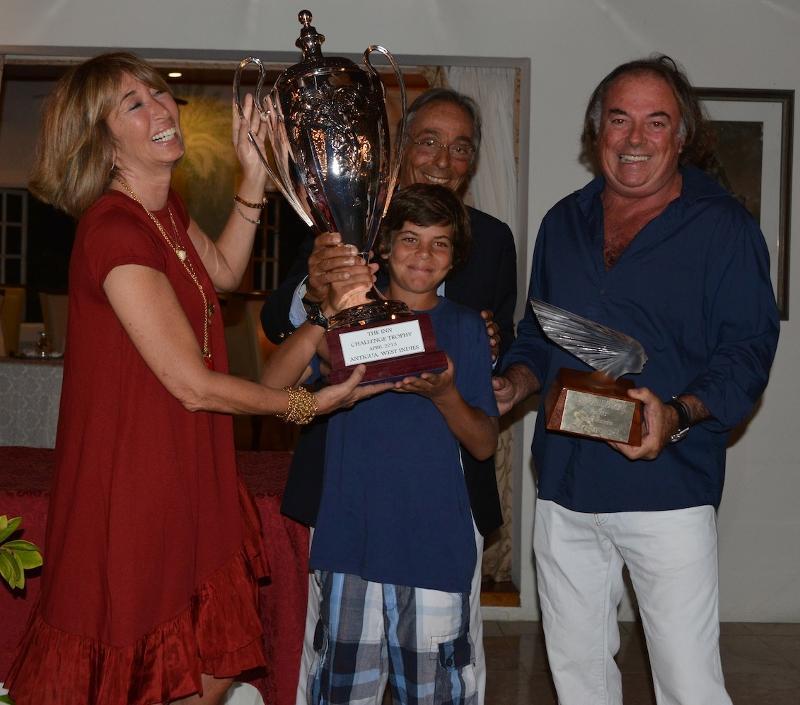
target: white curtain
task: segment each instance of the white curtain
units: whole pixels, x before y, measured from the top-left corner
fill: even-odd
[[[492,215],[508,224],[517,241],[523,235],[517,217],[517,165],[515,157],[516,136],[514,126],[514,117],[516,110],[516,73],[514,69],[452,66],[446,68],[446,80],[449,87],[474,99],[480,108],[482,120],[482,137],[478,168],[471,182],[467,199],[475,207]],[[483,576],[498,582],[511,580],[512,556],[512,515],[513,511],[512,476],[511,429],[507,428],[501,432],[495,457],[498,486],[505,524],[487,540],[482,566]]]
[[[517,168],[515,154],[514,114],[516,107],[515,85],[516,71],[511,68],[454,66],[446,68],[446,80],[450,87],[473,98],[480,107],[483,126],[478,168],[469,188],[474,207],[486,212],[507,223],[516,239],[520,236],[520,228],[517,219]]]

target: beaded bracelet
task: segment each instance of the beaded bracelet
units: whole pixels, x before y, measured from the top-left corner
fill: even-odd
[[[303,387],[295,387],[287,386],[282,389],[288,393],[289,400],[286,412],[277,414],[277,417],[291,423],[302,425],[308,424],[315,416],[317,411],[317,400],[315,395]]]
[[[262,209],[266,205],[268,200],[266,196],[264,196],[261,202],[251,202],[244,199],[237,194],[234,194],[234,201],[239,203],[245,206],[255,209]]]
[[[247,216],[238,206],[239,205],[234,205],[236,212],[245,220],[250,223],[258,226],[261,222],[260,218],[254,219]]]

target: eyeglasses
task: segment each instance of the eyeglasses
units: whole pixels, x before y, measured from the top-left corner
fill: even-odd
[[[430,157],[436,157],[442,149],[446,149],[452,160],[463,162],[471,161],[475,154],[475,149],[472,145],[464,143],[457,143],[446,145],[433,138],[430,137],[413,140],[413,143],[419,152],[424,155]]]

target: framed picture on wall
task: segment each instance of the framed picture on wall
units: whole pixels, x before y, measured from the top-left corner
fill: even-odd
[[[793,124],[794,90],[696,88],[697,93],[717,134],[715,175],[722,185],[733,193],[757,220],[766,239],[770,255],[770,273],[782,320],[788,320],[788,298]]]

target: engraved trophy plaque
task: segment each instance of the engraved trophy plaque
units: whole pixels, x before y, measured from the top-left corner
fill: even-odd
[[[578,436],[615,441],[635,446],[641,445],[642,425],[642,403],[629,397],[626,391],[636,386],[631,380],[621,379],[621,375],[641,372],[647,357],[640,343],[622,333],[539,300],[531,300],[531,304],[541,327],[549,339],[596,370],[591,372],[561,368],[546,394],[545,401],[546,429]]]
[[[250,65],[258,67],[259,77],[255,92],[256,106],[267,127],[268,156],[262,153],[250,132],[250,138],[269,177],[306,224],[320,231],[339,232],[345,244],[355,245],[366,261],[372,248],[393,193],[399,171],[406,110],[406,95],[402,74],[393,56],[384,48],[374,44],[364,51],[364,69],[344,57],[324,57],[320,48],[325,39],[311,24],[312,14],[305,9],[297,16],[303,27],[295,44],[303,53],[301,61],[283,71],[270,91],[265,90],[266,69],[260,60],[249,56],[241,61],[234,76],[234,97],[240,116],[244,116],[240,96],[241,72]],[[326,337],[331,354],[331,383],[347,378],[356,364],[366,363],[367,371],[362,384],[447,369],[445,354],[437,350],[427,315],[413,313],[401,302],[387,300],[374,288],[352,306],[332,317]],[[391,155],[384,86],[369,57],[376,51],[386,57],[395,73],[400,88],[402,112],[401,126]]]

